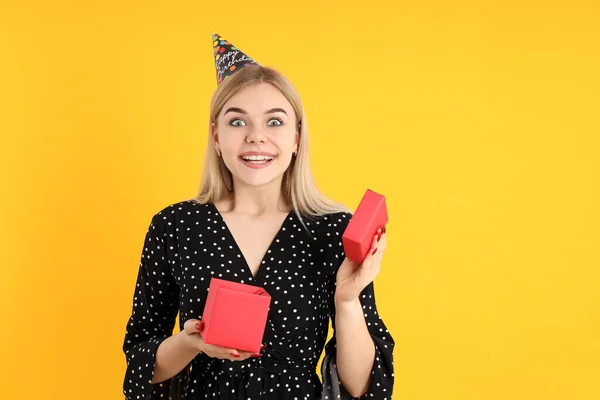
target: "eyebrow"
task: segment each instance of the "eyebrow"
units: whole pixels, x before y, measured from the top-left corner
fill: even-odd
[[[240,108],[234,107],[230,107],[225,111],[223,115],[225,115],[230,112],[236,112],[242,114],[247,114],[247,112]],[[280,108],[273,108],[271,109],[266,111],[265,114],[277,113],[278,112],[283,113],[287,115],[287,113],[284,109]]]

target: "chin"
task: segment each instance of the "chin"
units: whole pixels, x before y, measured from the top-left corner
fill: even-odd
[[[237,181],[242,184],[248,186],[257,187],[266,186],[282,180],[284,171],[264,169],[265,170],[249,171],[241,171],[238,169],[234,175]]]
[[[281,181],[282,175],[263,174],[262,176],[254,176],[248,177],[250,176],[237,175],[236,180],[240,183],[247,186],[257,187],[266,186],[274,182]]]

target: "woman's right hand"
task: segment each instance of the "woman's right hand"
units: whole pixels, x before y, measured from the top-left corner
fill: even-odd
[[[250,357],[261,357],[262,354],[243,351],[239,351],[235,349],[223,347],[205,343],[199,332],[203,329],[203,321],[196,319],[189,319],[184,324],[184,328],[181,334],[186,345],[196,350],[200,353],[203,353],[212,358],[225,359],[239,361],[248,359]]]

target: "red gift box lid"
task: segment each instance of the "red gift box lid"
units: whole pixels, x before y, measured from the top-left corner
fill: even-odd
[[[202,318],[205,326],[200,333],[205,343],[231,348],[243,351],[259,352],[265,330],[271,298],[264,288],[256,286],[212,277],[210,282],[208,295]]]
[[[359,263],[363,262],[371,246],[372,240],[378,228],[388,223],[388,216],[385,198],[384,196],[369,189],[367,189],[347,226],[342,237],[342,241],[347,258],[351,260]]]

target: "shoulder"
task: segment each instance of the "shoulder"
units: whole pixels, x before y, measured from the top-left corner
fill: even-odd
[[[202,204],[192,199],[171,203],[158,209],[152,216],[152,223],[155,224],[177,225],[192,221],[196,221],[204,219],[208,216],[213,213],[212,203]]]
[[[319,230],[320,242],[318,246],[325,256],[326,265],[337,268],[343,260],[345,256],[344,248],[342,238],[345,231],[351,219],[353,214],[347,211],[339,211],[321,215],[316,217],[321,228]]]
[[[324,222],[328,231],[331,233],[342,235],[349,223],[352,217],[352,213],[350,212],[341,211],[341,212],[330,213],[323,216]]]
[[[315,216],[311,216],[305,219],[312,228],[316,230],[312,232],[318,231],[318,236],[323,240],[331,244],[341,240],[341,238],[352,217],[352,212],[340,211],[338,212],[327,213]]]

